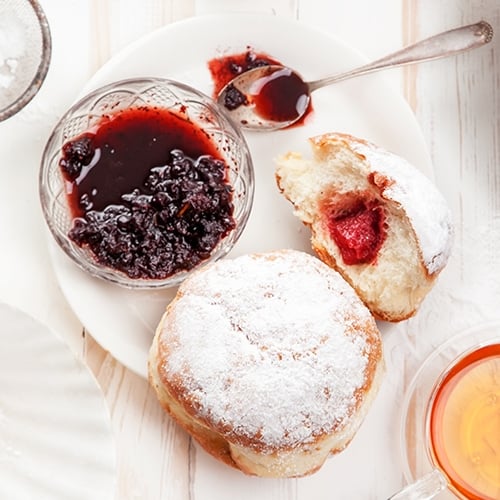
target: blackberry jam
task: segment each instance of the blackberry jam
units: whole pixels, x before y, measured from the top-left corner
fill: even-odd
[[[270,65],[278,65],[282,64],[265,53],[255,52],[252,48],[248,47],[246,51],[211,59],[208,63],[208,67],[210,72],[214,87],[213,95],[215,99],[225,85],[229,83],[235,77],[244,72],[258,67]]]
[[[69,141],[63,146],[59,163],[63,175],[73,223],[68,235],[76,244],[90,250],[99,264],[121,271],[133,279],[164,279],[178,272],[191,269],[209,257],[214,248],[234,227],[232,193],[226,165],[209,136],[199,127],[181,115],[161,108],[143,107],[124,110],[103,119],[97,127]]]
[[[298,126],[303,124],[306,118],[313,111],[312,100],[307,98],[308,91],[307,85],[295,74],[283,67],[283,72],[277,78],[271,78],[263,86],[257,95],[251,95],[251,103],[245,94],[232,85],[228,88],[223,105],[230,111],[254,103],[257,112],[263,118],[276,121],[286,121],[298,119],[290,126]],[[208,61],[208,66],[213,84],[213,96],[216,100],[220,91],[236,77],[245,72],[260,67],[273,65],[282,66],[282,63],[263,52],[256,52],[248,46],[246,51],[215,58]]]
[[[287,68],[282,68],[274,72],[257,80],[256,84],[259,88],[258,92],[252,95],[253,102],[255,106],[255,112],[260,116],[268,120],[280,122],[296,120],[306,112],[309,101],[309,92],[307,84],[294,72]]]

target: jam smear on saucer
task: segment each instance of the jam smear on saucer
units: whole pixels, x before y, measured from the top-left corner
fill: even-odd
[[[255,52],[250,46],[244,52],[232,54],[211,59],[208,63],[208,66],[214,86],[213,97],[216,98],[222,88],[238,75],[248,70],[263,66],[272,65],[282,65],[279,61],[262,52]]]
[[[233,215],[232,188],[228,180],[227,166],[209,136],[199,127],[181,115],[165,109],[147,106],[123,110],[103,119],[97,127],[65,143],[59,163],[64,177],[73,223],[68,235],[76,244],[90,250],[98,263],[119,270],[133,279],[164,279],[178,272],[191,269],[209,257],[214,248],[235,226]]]

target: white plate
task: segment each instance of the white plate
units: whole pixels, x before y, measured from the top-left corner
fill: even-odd
[[[313,96],[314,111],[303,126],[272,133],[246,133],[256,169],[255,203],[246,229],[230,255],[288,247],[310,251],[308,233],[293,215],[290,204],[276,190],[273,158],[291,149],[308,154],[307,138],[313,135],[331,131],[347,132],[370,140],[405,157],[427,174],[431,174],[429,157],[419,128],[412,112],[404,99],[388,86],[383,75],[375,74],[319,90]],[[118,79],[141,76],[158,76],[176,79],[212,94],[212,84],[207,64],[211,58],[225,54],[244,51],[248,46],[268,54],[300,71],[307,80],[352,68],[366,62],[359,54],[330,35],[289,19],[265,15],[227,14],[214,16],[202,16],[166,26],[133,44],[112,59],[92,78],[83,93]],[[175,291],[132,291],[118,288],[86,275],[53,245],[52,254],[57,277],[64,294],[75,312],[94,338],[128,368],[145,377],[147,369],[147,354],[156,325],[166,305]]]
[[[49,330],[24,313],[4,304],[0,305],[0,498],[25,500],[110,500],[114,497],[115,477],[115,451],[108,412],[101,392],[94,378],[83,363],[76,359],[67,346]]]

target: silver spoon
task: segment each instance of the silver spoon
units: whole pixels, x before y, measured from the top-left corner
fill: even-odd
[[[274,65],[259,67],[245,72],[237,76],[220,91],[217,100],[243,128],[259,131],[270,131],[284,128],[298,121],[308,109],[311,92],[328,85],[376,71],[450,56],[481,46],[491,41],[493,37],[493,29],[489,23],[482,21],[475,24],[464,26],[441,33],[408,46],[396,52],[368,64],[347,72],[309,82],[305,82],[297,72],[287,67]]]

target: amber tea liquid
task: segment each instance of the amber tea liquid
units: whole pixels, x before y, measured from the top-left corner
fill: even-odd
[[[500,500],[500,343],[481,347],[469,353],[462,358],[445,374],[435,390],[428,418],[428,427],[431,452],[434,462],[447,476],[451,487],[465,498],[472,500]]]

